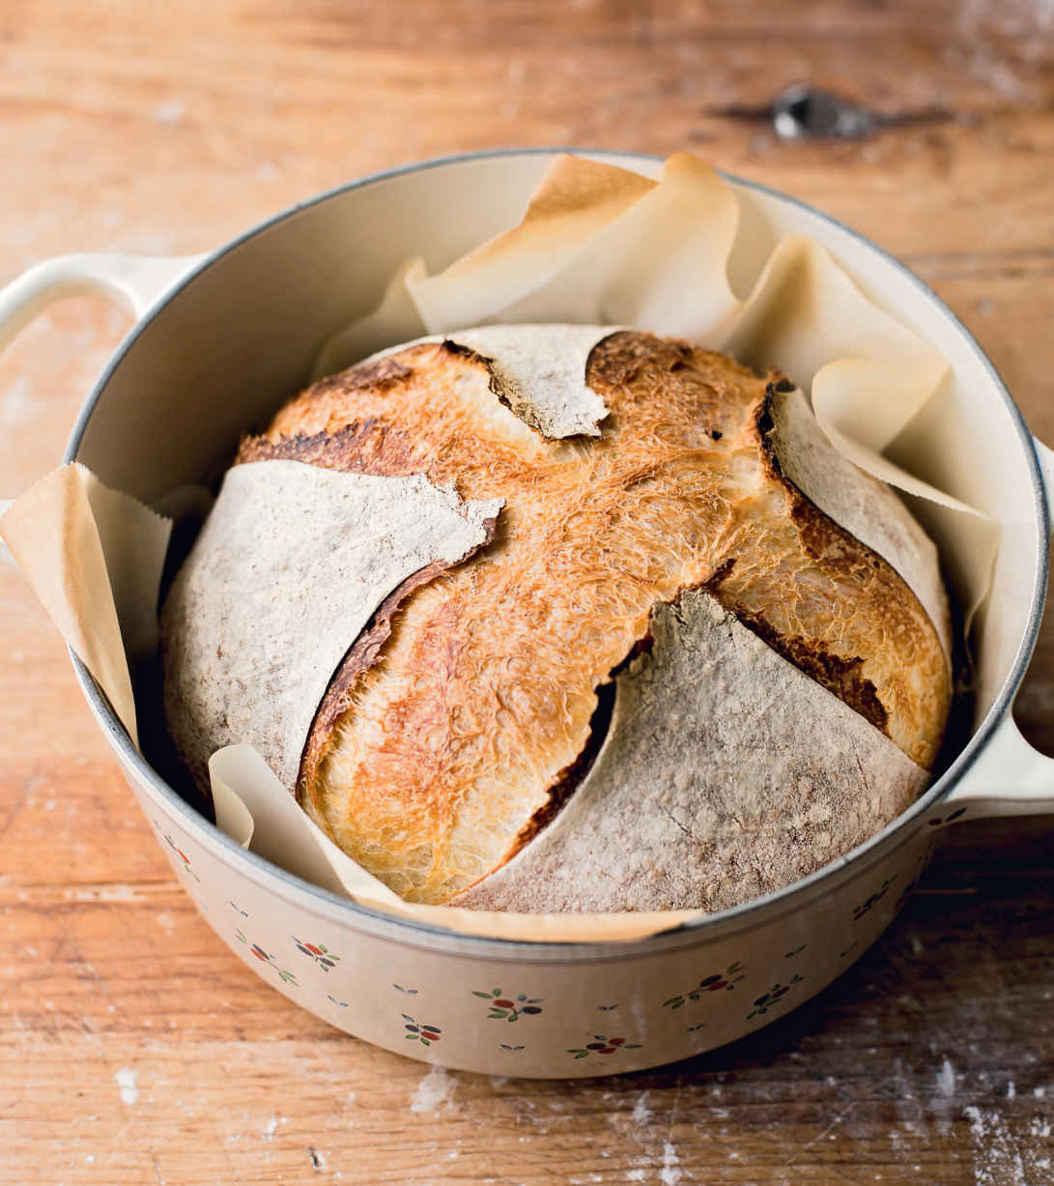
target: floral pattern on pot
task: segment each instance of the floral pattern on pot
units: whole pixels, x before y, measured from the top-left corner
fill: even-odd
[[[873,907],[885,897],[896,875],[895,874],[883,881],[878,890],[874,892],[862,903],[853,910],[853,922],[857,921],[870,912]]]
[[[347,1008],[350,1002],[342,1001],[340,1000],[331,993],[327,993],[327,999],[332,1003],[342,1008]]]
[[[339,962],[341,957],[331,952],[322,944],[312,944],[292,936],[293,942],[299,951],[313,960],[320,967],[327,972]]]
[[[400,992],[407,995],[417,995],[419,991],[417,988],[411,988],[405,987],[393,982],[392,986]]]
[[[722,972],[713,973],[701,979],[697,985],[662,1002],[662,1006],[676,1010],[682,1008],[687,1002],[700,1000],[703,994],[722,990],[732,991],[736,983],[743,978],[746,974],[740,962],[736,961],[729,966]]]
[[[622,1050],[641,1049],[641,1044],[628,1042],[625,1037],[617,1036],[607,1037],[603,1035],[594,1034],[591,1041],[582,1048],[568,1048],[567,1053],[572,1054],[575,1060],[586,1058],[592,1055],[610,1055]]]
[[[473,995],[486,1001],[489,1007],[488,1019],[506,1020],[511,1023],[517,1021],[521,1015],[531,1016],[542,1013],[541,1002],[544,998],[530,998],[522,993],[512,996],[503,996],[501,988],[495,988],[489,992],[473,991]]]
[[[500,1049],[509,1052],[518,1052],[526,1049],[526,1046],[522,1044],[512,1044],[500,1043],[499,1045]]]
[[[169,833],[163,832],[163,836],[170,849],[174,852],[181,862],[181,867],[183,871],[193,877],[195,881],[200,881],[200,878],[195,870],[191,866],[190,859],[187,855],[173,840]]]
[[[237,940],[248,947],[252,955],[272,968],[283,982],[299,987],[298,981],[293,973],[280,967],[275,958],[258,944],[248,940],[242,929],[236,929],[235,936]]]
[[[441,1034],[441,1028],[437,1026],[418,1023],[411,1015],[401,1014],[406,1032],[404,1036],[407,1040],[416,1041],[427,1047],[440,1040]]]
[[[795,974],[787,984],[776,983],[766,992],[753,1001],[754,1007],[747,1015],[748,1021],[757,1016],[765,1014],[778,1003],[790,992],[791,988],[803,981],[805,977]]]

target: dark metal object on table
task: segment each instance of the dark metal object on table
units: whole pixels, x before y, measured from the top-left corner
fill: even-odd
[[[873,113],[830,92],[798,84],[786,88],[774,101],[771,108],[771,119],[777,135],[784,139],[828,138],[861,139],[869,135],[875,128],[877,121]]]
[[[708,110],[708,114],[749,122],[770,124],[782,140],[862,140],[881,130],[902,126],[943,122],[953,118],[952,113],[939,107],[897,112],[876,112],[832,92],[797,82],[785,88],[770,103],[760,106],[735,105]]]

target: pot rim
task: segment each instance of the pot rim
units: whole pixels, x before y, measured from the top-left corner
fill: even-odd
[[[313,908],[324,906],[391,927],[407,941],[446,940],[480,953],[506,957],[555,952],[574,959],[591,960],[614,954],[614,948],[643,954],[655,941],[724,930],[733,922],[744,925],[778,903],[789,906],[789,900],[872,855],[887,841],[916,829],[923,814],[946,797],[969,770],[1010,710],[1035,645],[1045,604],[1051,527],[1044,481],[1032,434],[997,369],[963,323],[944,301],[900,260],[853,228],[798,198],[767,185],[717,169],[728,182],[788,202],[840,230],[889,263],[954,325],[988,374],[1018,433],[1028,463],[1031,491],[1037,511],[1037,567],[1027,623],[1006,680],[981,725],[943,775],[907,810],[868,840],[800,880],[764,896],[629,943],[532,941],[466,934],[438,925],[401,918],[359,903],[310,883],[240,846],[183,799],[139,753],[83,663],[70,651],[78,683],[114,749],[145,786],[223,859],[242,866],[242,872],[256,882],[279,882],[275,889],[314,897]],[[375,172],[329,189],[276,213],[209,253],[136,322],[115,351],[80,409],[64,452],[63,463],[75,462],[87,426],[110,380],[135,342],[161,311],[205,270],[251,239],[303,211],[360,188],[408,174],[484,159],[576,153],[593,157],[634,158],[655,164],[664,158],[654,154],[610,149],[556,146],[523,148],[509,147],[446,155]]]

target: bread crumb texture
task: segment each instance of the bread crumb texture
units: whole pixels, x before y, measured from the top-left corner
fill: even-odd
[[[314,718],[295,788],[304,807],[348,854],[410,901],[527,909],[634,909],[731,905],[812,871],[887,823],[919,792],[940,743],[951,695],[947,660],[931,616],[892,565],[805,497],[781,466],[780,442],[800,435],[778,425],[810,413],[800,394],[777,374],[762,378],[723,355],[640,332],[603,333],[586,358],[587,418],[600,434],[550,438],[502,398],[482,344],[420,343],[322,380],[285,405],[265,434],[242,442],[239,463],[283,458],[335,470],[394,476],[422,475],[466,500],[505,500],[491,541],[468,560],[418,585],[385,620],[383,646],[351,649]],[[883,491],[880,514],[896,516],[935,575],[936,555],[898,500],[859,471],[838,470],[864,519],[871,487]],[[599,777],[616,798],[579,796],[545,829],[555,789]],[[517,371],[531,353],[544,353],[547,327],[518,327]],[[609,727],[597,705],[614,680],[616,701]],[[591,801],[593,818],[573,844],[566,834]],[[811,434],[809,466],[821,468],[826,441]],[[798,843],[799,851],[781,862],[772,853]],[[686,875],[671,878],[661,870],[679,862]]]

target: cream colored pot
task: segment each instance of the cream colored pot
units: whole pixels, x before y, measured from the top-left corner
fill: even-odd
[[[846,228],[786,196],[733,179],[758,250],[782,232],[804,232],[824,243],[877,301],[898,313],[949,359],[954,375],[938,435],[967,495],[1004,526],[991,599],[978,622],[980,697],[972,739],[945,775],[909,811],[873,840],[795,886],[692,926],[629,944],[533,944],[468,937],[392,919],[312,886],[240,847],[184,803],[135,750],[82,665],[76,664],[80,685],[165,851],[200,911],[235,954],[293,1001],[353,1035],[421,1060],[492,1074],[559,1077],[628,1071],[676,1060],[720,1045],[767,1024],[823,989],[876,940],[916,884],[941,827],[960,818],[1054,811],[1054,765],[1025,744],[1010,718],[1012,702],[1032,650],[1044,601],[1048,557],[1050,453],[1034,441],[994,369],[954,315],[904,267]],[[516,221],[551,152],[496,153],[437,161],[364,179],[288,211],[209,256],[171,260],[102,255],[69,256],[37,266],[0,294],[0,346],[48,302],[80,291],[102,289],[130,307],[139,319],[84,405],[67,450],[108,484],[149,501],[214,471],[246,425],[262,422],[281,399],[303,382],[322,340],[376,302],[390,273],[407,256],[420,255],[435,269]],[[659,162],[618,154],[589,154],[653,176]]]

